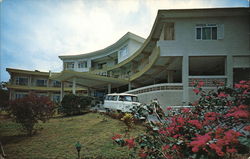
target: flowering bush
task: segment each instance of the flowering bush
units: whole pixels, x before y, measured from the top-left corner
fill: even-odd
[[[17,123],[20,123],[23,128],[27,133],[30,137],[31,136],[35,133],[34,128],[36,124],[40,121],[45,122],[47,121],[53,116],[54,112],[54,107],[53,103],[48,97],[42,96],[38,96],[33,93],[29,93],[26,97],[19,99],[18,99],[11,101],[7,110],[12,116]]]
[[[123,120],[126,125],[129,131],[133,126],[134,124],[134,118],[132,114],[130,113],[125,113],[125,115],[121,118],[122,122]]]
[[[189,108],[183,108],[178,110],[174,113],[169,113],[166,115],[164,120],[161,120],[157,123],[151,123],[147,127],[147,132],[131,140],[130,138],[130,144],[126,144],[126,139],[123,139],[121,135],[118,139],[124,143],[122,146],[128,145],[131,149],[133,147],[133,153],[134,157],[138,156],[141,158],[169,158],[167,159],[184,158],[196,159],[205,158],[236,158],[237,155],[249,153],[250,141],[249,133],[250,133],[249,115],[250,87],[250,81],[242,81],[238,84],[235,84],[234,88],[225,87],[223,83],[215,83],[217,87],[216,91],[212,90],[207,92],[202,89],[204,82],[200,81],[194,81],[194,92],[199,96],[199,100],[193,103],[193,105]],[[168,107],[167,110],[172,112],[172,107]]]

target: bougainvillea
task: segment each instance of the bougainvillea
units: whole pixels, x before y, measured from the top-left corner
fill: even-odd
[[[200,81],[193,81],[194,87],[193,91],[199,96],[199,100],[193,103],[193,105],[188,108],[182,108],[174,111],[174,107],[167,107],[166,110],[168,112],[163,119],[153,123],[151,121],[147,126],[147,132],[137,137],[130,139],[125,139],[120,136],[119,139],[119,143],[126,143],[121,146],[127,145],[130,149],[133,148],[133,157],[146,158],[166,158],[170,159],[181,158],[197,159],[204,158],[236,158],[237,155],[249,153],[250,144],[249,139],[250,128],[249,119],[250,115],[249,111],[250,95],[250,81],[242,81],[238,84],[234,84],[234,88],[225,87],[223,83],[215,82],[217,89],[208,91],[203,90],[204,82]],[[138,116],[138,111],[133,113]]]

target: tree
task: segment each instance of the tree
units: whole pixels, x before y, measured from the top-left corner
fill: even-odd
[[[1,82],[0,87],[0,109],[5,109],[8,103],[9,97],[9,93],[7,89],[5,87],[5,82]]]
[[[29,136],[32,136],[34,133],[34,126],[40,121],[45,122],[51,118],[54,113],[54,108],[53,103],[48,97],[42,96],[38,96],[33,93],[29,93],[26,97],[19,99],[14,100],[10,102],[8,109],[8,112],[13,116],[15,121],[18,123],[20,123]]]

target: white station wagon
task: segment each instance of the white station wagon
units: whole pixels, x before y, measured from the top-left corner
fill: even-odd
[[[123,93],[119,94],[113,93],[115,94],[107,94],[104,101],[104,105],[103,105],[106,110],[115,110],[123,112],[131,112],[131,110],[134,106],[138,106],[142,103],[139,103],[138,98],[136,95],[130,94],[125,94]]]

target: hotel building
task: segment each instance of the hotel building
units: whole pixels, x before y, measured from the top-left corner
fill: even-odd
[[[76,93],[77,86],[85,87],[89,95],[96,96],[102,96],[107,93],[122,92],[137,94],[141,102],[145,103],[149,103],[151,99],[157,98],[161,105],[186,105],[191,101],[195,100],[195,95],[192,91],[192,86],[191,84],[193,80],[201,80],[205,82],[204,89],[215,89],[212,81],[218,81],[226,83],[226,85],[231,86],[240,80],[250,80],[250,12],[249,8],[213,8],[209,9],[185,9],[159,10],[151,31],[146,40],[134,34],[129,32],[115,43],[101,50],[90,53],[65,56],[59,56],[63,64],[63,70],[59,73],[52,73],[49,77],[50,80],[61,81],[60,97],[63,97],[65,90],[65,83],[72,83],[72,92]]]

